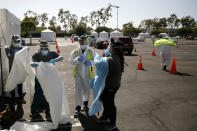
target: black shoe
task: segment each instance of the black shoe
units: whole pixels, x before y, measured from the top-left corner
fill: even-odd
[[[51,116],[50,113],[46,113],[46,119],[48,122],[52,122]]]
[[[78,118],[79,114],[81,110],[81,107],[79,106],[78,105],[75,109],[74,116],[74,118]]]
[[[102,116],[95,122],[98,123],[105,123],[109,122],[108,119],[103,116]]]
[[[42,117],[39,113],[35,113],[35,114],[30,115],[31,119],[31,122],[43,122],[44,121]]]
[[[164,65],[162,69],[163,70],[167,71],[166,70],[166,65]]]
[[[24,111],[22,105],[17,105],[16,113],[17,117],[18,120],[22,119],[24,114]]]
[[[106,131],[118,131],[118,129],[116,125],[108,125],[103,129]]]

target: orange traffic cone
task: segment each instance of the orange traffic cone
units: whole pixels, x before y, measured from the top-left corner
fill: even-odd
[[[176,74],[176,67],[175,58],[173,58],[173,61],[170,72],[172,74]]]
[[[153,49],[152,54],[154,56],[156,56],[154,47]]]
[[[72,37],[72,43],[74,43],[74,39]]]
[[[56,46],[57,52],[59,55],[60,52],[59,47],[57,42],[56,40]]]
[[[142,63],[142,56],[139,56],[138,68],[136,69],[140,70],[144,70]]]

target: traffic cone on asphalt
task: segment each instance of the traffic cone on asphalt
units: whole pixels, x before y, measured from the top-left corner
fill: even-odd
[[[153,49],[152,54],[154,56],[156,56],[154,47]]]
[[[138,68],[136,69],[140,70],[144,70],[142,63],[142,56],[139,56]]]
[[[56,46],[57,52],[59,55],[60,52],[59,47],[57,42],[56,40]]]
[[[72,37],[72,43],[74,43],[74,39]]]
[[[173,61],[170,72],[172,74],[176,74],[176,65],[175,58],[173,58]]]

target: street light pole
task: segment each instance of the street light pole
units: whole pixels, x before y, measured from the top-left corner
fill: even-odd
[[[120,7],[120,6],[108,4],[112,7],[113,7],[117,8],[117,31],[118,29],[118,8],[121,8]]]

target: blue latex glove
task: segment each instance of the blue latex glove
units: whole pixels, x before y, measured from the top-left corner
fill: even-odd
[[[80,62],[81,62],[85,59],[83,58],[85,57],[82,56],[78,57],[77,61],[78,60]]]
[[[111,54],[107,48],[104,52],[104,53],[106,57],[111,56]]]
[[[84,62],[85,66],[89,67],[90,65],[91,67],[91,62],[88,60]]]
[[[40,65],[36,62],[33,62],[32,66],[34,67],[38,67]]]
[[[55,64],[56,63],[56,59],[52,59],[47,63]]]

